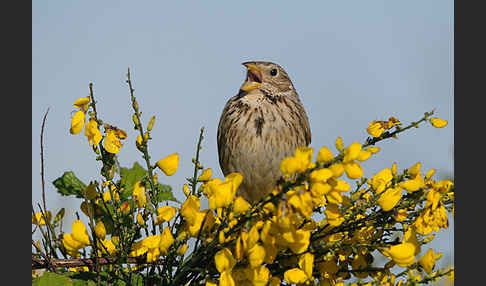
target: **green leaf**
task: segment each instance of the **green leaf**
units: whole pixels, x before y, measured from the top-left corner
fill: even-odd
[[[82,272],[70,272],[66,273],[66,275],[71,277],[73,282],[73,286],[94,286],[98,284],[94,281],[97,281],[97,277],[96,273],[88,272],[80,271]],[[103,282],[106,280],[105,275],[106,277],[106,273],[102,272],[101,274],[100,272],[101,279],[99,280]],[[102,285],[107,285],[104,283],[102,283]]]
[[[144,285],[143,277],[142,275],[137,273],[134,273],[132,274],[131,285],[137,286],[141,286]]]
[[[98,284],[95,281],[91,280],[87,280],[73,279],[73,286],[95,286]]]
[[[169,200],[172,201],[178,202],[178,201],[173,195],[171,186],[158,183],[157,186],[158,191],[157,196],[157,200],[158,202],[169,201]]]
[[[65,196],[73,195],[79,198],[83,198],[83,192],[87,186],[80,180],[76,177],[72,171],[67,171],[63,175],[52,182],[57,189],[58,193]]]
[[[132,195],[133,191],[134,184],[142,179],[148,175],[148,172],[136,161],[131,169],[124,167],[120,168],[121,182],[121,187],[123,190],[121,196],[120,196],[122,200],[127,198]],[[177,200],[173,195],[171,186],[158,183],[157,186],[158,192],[157,190],[156,197],[158,202],[168,201],[169,200],[178,202]]]
[[[62,286],[67,285],[67,286],[71,285],[74,286],[73,281],[69,278],[62,275],[50,272],[45,272],[43,275],[33,280],[32,283],[33,286]]]
[[[121,199],[125,199],[133,194],[133,187],[136,182],[141,180],[141,179],[147,175],[147,171],[137,162],[136,161],[131,169],[123,167],[120,168],[121,183],[121,187],[123,191],[121,195]]]

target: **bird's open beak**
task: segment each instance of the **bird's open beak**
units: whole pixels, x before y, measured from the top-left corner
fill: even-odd
[[[255,89],[259,87],[262,83],[262,75],[260,70],[255,64],[249,63],[243,63],[243,64],[247,69],[247,78],[245,82],[243,84],[240,89],[244,91],[250,91]]]

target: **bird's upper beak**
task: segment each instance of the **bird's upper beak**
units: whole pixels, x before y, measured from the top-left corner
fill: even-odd
[[[258,67],[258,66],[251,62],[246,62],[242,64],[247,68],[247,78],[246,80],[243,84],[240,89],[244,91],[250,91],[259,87],[262,83],[262,76],[261,71]]]

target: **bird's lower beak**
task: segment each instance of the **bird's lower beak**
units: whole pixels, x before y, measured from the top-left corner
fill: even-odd
[[[246,91],[250,91],[255,89],[259,87],[262,83],[262,75],[260,69],[254,64],[246,63],[242,64],[247,68],[247,78],[246,80],[240,88],[241,90]]]

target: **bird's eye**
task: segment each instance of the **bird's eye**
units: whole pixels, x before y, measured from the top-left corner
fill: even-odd
[[[270,75],[272,76],[276,76],[278,72],[277,69],[273,69],[270,71]]]

